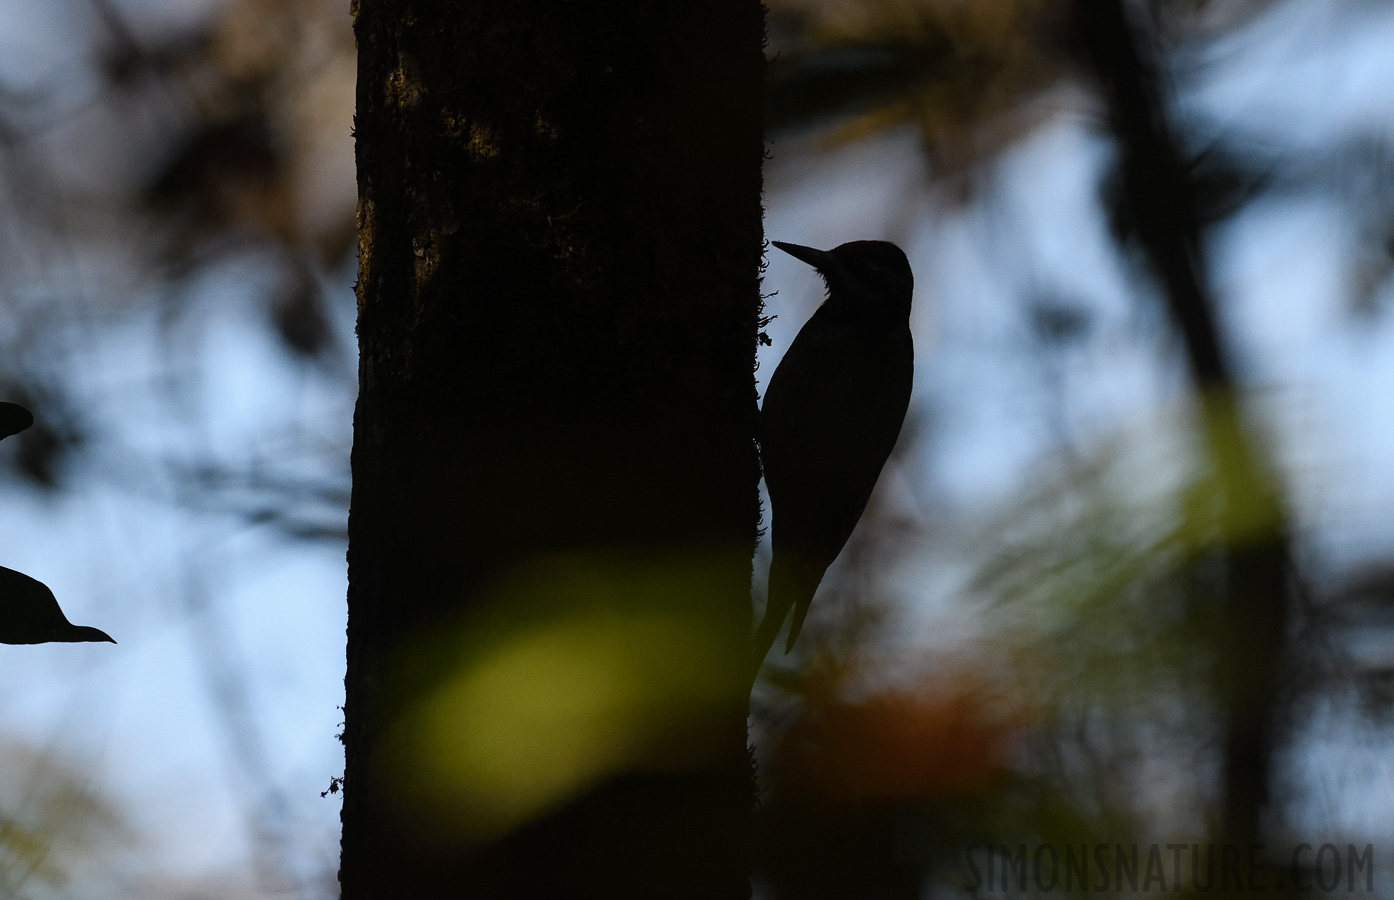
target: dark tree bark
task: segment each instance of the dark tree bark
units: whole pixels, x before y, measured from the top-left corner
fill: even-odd
[[[1219,701],[1226,718],[1220,832],[1225,841],[1241,846],[1257,842],[1269,795],[1275,732],[1281,706],[1281,672],[1288,621],[1288,571],[1291,555],[1280,491],[1269,461],[1246,429],[1235,396],[1233,375],[1220,340],[1209,289],[1195,187],[1171,126],[1149,49],[1129,22],[1123,0],[1078,0],[1075,11],[1082,48],[1097,72],[1109,102],[1110,122],[1119,146],[1123,202],[1142,249],[1163,290],[1168,309],[1182,337],[1192,379],[1200,398],[1202,432],[1214,471],[1226,580],[1223,608],[1216,620]]]
[[[758,0],[567,2],[563,0],[357,0],[360,392],[355,422],[350,530],[345,802],[341,881],[344,898],[529,897],[747,897],[746,832],[752,789],[745,734],[744,660],[748,654],[750,562],[758,521],[754,364],[760,302],[763,14]],[[582,595],[627,617],[698,615],[707,626],[698,656],[722,665],[702,671],[701,698],[656,726],[655,753],[609,770],[579,792],[505,829],[482,831],[442,813],[429,795],[403,788],[394,755],[401,717],[479,651],[468,622],[513,616],[507,601],[531,577],[546,592]],[[673,680],[672,651],[640,629],[618,632],[619,656],[651,665],[630,678]],[[599,570],[620,597],[554,575]]]

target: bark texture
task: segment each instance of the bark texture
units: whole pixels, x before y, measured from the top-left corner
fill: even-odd
[[[763,12],[757,0],[567,2],[563,0],[359,0],[354,11],[359,52],[358,101],[360,394],[356,411],[350,532],[345,806],[341,882],[344,897],[746,897],[745,831],[751,796],[741,684],[750,623],[749,568],[758,521],[754,369],[762,243],[760,193]],[[417,649],[475,610],[487,615],[499,586],[570,559],[619,561],[634,570],[626,615],[690,603],[694,581],[720,657],[733,663],[697,721],[674,721],[669,764],[620,767],[544,814],[487,836],[438,822],[392,779],[385,748],[400,716],[459,664]],[[699,731],[705,751],[684,754]]]

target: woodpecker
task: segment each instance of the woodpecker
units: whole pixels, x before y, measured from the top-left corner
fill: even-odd
[[[0,644],[34,644],[52,642],[83,642],[102,641],[116,643],[108,634],[94,627],[74,625],[68,621],[51,590],[41,582],[15,570],[0,567]]]
[[[800,331],[768,383],[760,416],[761,459],[772,510],[772,554],[766,610],[754,639],[754,668],[759,668],[791,610],[793,615],[784,652],[793,648],[824,572],[840,553],[865,508],[880,473],[897,440],[908,407],[913,379],[913,347],[909,323],[914,278],[904,252],[894,244],[880,241],[854,241],[827,251],[775,241],[773,246],[816,268],[826,282],[827,298]]]

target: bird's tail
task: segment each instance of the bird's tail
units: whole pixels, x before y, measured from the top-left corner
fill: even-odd
[[[773,557],[768,580],[767,602],[764,616],[756,631],[753,647],[753,664],[756,672],[762,664],[791,610],[793,617],[785,647],[785,654],[791,650],[801,631],[814,594],[821,580],[824,568],[806,564],[786,553],[776,552]]]

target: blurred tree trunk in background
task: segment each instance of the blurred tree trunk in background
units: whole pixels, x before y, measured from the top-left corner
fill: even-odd
[[[750,561],[758,523],[754,364],[760,302],[763,14],[758,0],[656,4],[633,0],[580,4],[546,0],[463,3],[357,1],[354,12],[359,54],[357,116],[360,383],[352,464],[344,828],[340,877],[344,897],[748,897],[745,829],[752,800],[742,663],[748,646]],[[410,761],[433,756],[424,732],[402,724],[425,704],[448,750],[526,737],[500,751],[519,793],[567,782],[531,806],[476,771],[424,770]],[[471,684],[484,660],[515,675],[490,708],[441,686]],[[655,686],[688,702],[624,705]],[[583,753],[588,739],[609,748],[600,763]],[[517,638],[489,644],[490,627]],[[471,718],[482,707],[498,720]]]
[[[1200,397],[1202,439],[1209,455],[1225,577],[1223,608],[1213,615],[1218,699],[1225,721],[1219,836],[1238,847],[1260,842],[1263,814],[1269,798],[1275,730],[1281,715],[1282,671],[1288,620],[1290,550],[1283,502],[1271,464],[1245,426],[1235,395],[1235,382],[1220,341],[1207,274],[1195,188],[1169,121],[1155,63],[1149,48],[1130,23],[1122,0],[1077,3],[1076,15],[1083,48],[1095,67],[1109,102],[1110,122],[1121,152],[1122,200],[1183,341],[1192,380]]]

